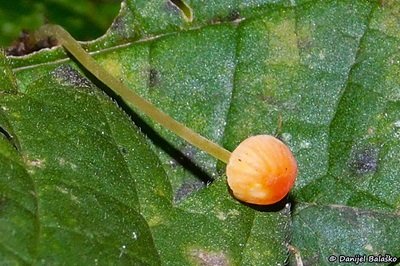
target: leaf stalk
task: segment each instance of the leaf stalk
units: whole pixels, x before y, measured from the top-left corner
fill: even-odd
[[[170,116],[163,112],[148,101],[129,88],[109,73],[92,58],[68,32],[59,25],[54,25],[48,24],[41,27],[35,37],[40,40],[44,37],[55,37],[62,46],[71,54],[89,71],[100,81],[110,88],[124,100],[140,110],[152,119],[193,145],[202,150],[208,153],[212,156],[221,161],[227,163],[232,153],[215,143],[202,136],[196,132],[177,121]]]

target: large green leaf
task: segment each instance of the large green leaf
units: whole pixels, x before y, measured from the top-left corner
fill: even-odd
[[[288,246],[296,252],[290,261],[329,266],[328,256],[365,254],[369,255],[386,254],[400,256],[399,232],[400,180],[400,112],[399,47],[400,27],[397,22],[400,3],[389,1],[251,1],[185,1],[193,10],[194,18],[191,23],[172,1],[124,1],[119,15],[103,39],[86,45],[108,71],[170,115],[207,137],[231,150],[246,137],[256,134],[278,134],[291,148],[298,159],[300,172],[295,188],[289,199],[276,206],[257,208],[239,203],[230,195],[225,182],[224,166],[203,152],[194,148],[140,114],[140,110],[131,109],[73,61],[60,49],[45,50],[22,58],[1,58],[0,65],[5,70],[0,91],[0,258],[3,264],[108,264],[115,263],[163,265],[283,265],[288,259]]]

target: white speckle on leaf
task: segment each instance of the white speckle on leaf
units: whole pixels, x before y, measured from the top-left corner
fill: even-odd
[[[64,158],[60,157],[59,159],[58,157],[58,162],[60,166],[67,166],[71,168],[71,169],[75,171],[78,168],[76,164],[73,163],[68,161]]]
[[[190,257],[194,260],[197,265],[210,266],[225,266],[230,265],[229,261],[226,255],[221,251],[219,252],[209,251],[201,249],[192,249],[189,253]]]
[[[121,258],[126,251],[126,245],[122,245],[120,248],[120,252],[119,257]]]
[[[58,161],[60,166],[64,166],[66,161],[65,160],[64,158],[59,158]]]
[[[25,162],[28,168],[28,172],[31,174],[33,174],[37,168],[42,169],[46,166],[45,165],[46,160],[44,159],[38,159],[38,158],[31,160],[27,159],[27,157],[25,157]]]
[[[43,168],[44,166],[44,164],[45,160],[43,159],[36,159],[32,160],[27,160],[26,162],[28,166],[32,167]]]
[[[289,133],[286,132],[282,133],[282,138],[285,143],[286,141],[286,143],[291,141],[292,137],[293,136]]]
[[[370,252],[373,252],[373,248],[371,244],[368,244],[364,246],[364,249]]]
[[[57,186],[56,189],[62,193],[64,194],[68,194],[68,189],[61,187]]]
[[[311,147],[311,143],[309,141],[303,140],[302,142],[301,140],[300,147],[300,148],[305,149],[307,149]]]
[[[230,210],[226,213],[225,213],[221,211],[217,212],[216,215],[216,216],[218,219],[223,221],[231,217],[234,217],[240,215],[240,212],[238,210],[234,209]]]
[[[222,221],[226,220],[227,217],[224,212],[218,212],[216,215],[217,218]]]

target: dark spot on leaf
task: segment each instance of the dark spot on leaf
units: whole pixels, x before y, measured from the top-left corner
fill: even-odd
[[[184,149],[182,151],[183,154],[188,158],[192,160],[193,160],[196,154],[196,150],[193,146],[189,145],[186,145]]]
[[[0,126],[0,136],[2,136],[8,141],[9,141],[12,146],[17,150],[19,150],[19,146],[18,142],[8,130],[4,127]]]
[[[149,71],[149,87],[152,88],[156,86],[160,83],[160,75],[158,71],[156,69],[152,68]]]
[[[181,0],[168,0],[168,4],[169,3],[176,7],[180,10],[183,15],[184,19],[189,22],[192,22],[193,18],[193,13],[191,8],[185,1]]]
[[[239,19],[240,19],[240,14],[238,10],[231,10],[227,18],[229,22],[230,21],[235,21]]]
[[[8,133],[6,129],[0,126],[0,134],[4,136],[5,138],[6,139],[10,141],[12,138],[11,134],[9,132]]]
[[[193,193],[197,191],[206,186],[206,184],[200,180],[192,179],[184,183],[179,188],[176,192],[174,198],[174,202],[176,203],[186,198]]]
[[[236,22],[241,19],[240,12],[237,10],[231,10],[228,15],[222,16],[217,16],[211,19],[210,22],[212,24],[217,24],[225,22]]]
[[[120,145],[119,149],[122,154],[125,155],[129,152],[128,151],[125,147],[121,146]]]
[[[13,42],[13,43],[10,47],[6,49],[6,55],[21,56],[26,55],[39,50],[46,48],[50,48],[57,45],[57,41],[56,39],[51,37],[47,37],[44,39],[37,40],[32,36],[34,35],[25,30],[23,30],[17,40]]]
[[[350,162],[350,166],[352,170],[354,173],[363,175],[364,174],[373,173],[377,170],[378,162],[378,149],[373,147],[367,147],[369,148],[358,149],[354,150],[351,155]]]
[[[125,26],[123,18],[124,17],[118,16],[113,22],[111,26],[110,25],[110,29],[114,31],[120,33],[118,34],[123,35],[122,33],[124,32],[125,28]]]
[[[218,252],[208,251],[200,249],[192,249],[189,253],[189,255],[194,262],[198,265],[207,266],[225,266],[230,265],[228,259],[224,253],[222,251]]]
[[[115,19],[110,27],[111,32],[113,32],[120,36],[124,39],[134,38],[140,31],[137,27],[130,27],[132,23],[129,19],[129,17],[124,13],[129,12],[126,8],[121,9],[122,14],[121,12]]]
[[[90,88],[93,86],[89,79],[88,79],[80,74],[79,72],[68,65],[63,65],[53,70],[52,75],[58,80],[60,84],[65,85],[71,85],[75,87],[84,88]]]

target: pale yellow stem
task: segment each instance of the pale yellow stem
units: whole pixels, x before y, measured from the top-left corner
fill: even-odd
[[[230,157],[231,153],[227,150],[197,133],[174,119],[157,108],[152,104],[130,89],[117,79],[110,74],[93,59],[68,32],[64,30],[61,26],[55,25],[46,25],[41,27],[37,34],[37,38],[48,37],[54,36],[64,48],[70,52],[79,62],[99,80],[110,88],[122,98],[122,99],[136,107],[148,116],[176,134],[188,142],[218,159],[226,163],[227,163]]]

